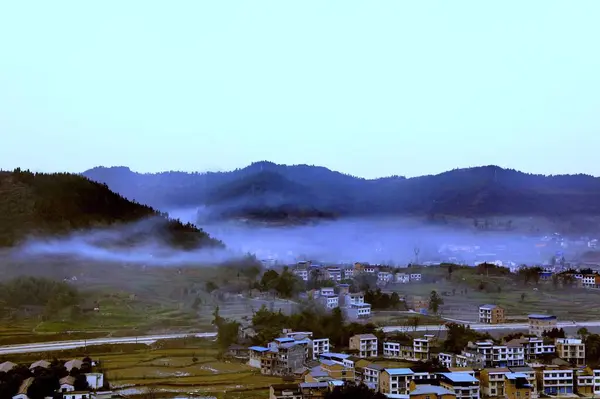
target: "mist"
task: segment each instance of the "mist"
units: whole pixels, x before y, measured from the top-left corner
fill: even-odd
[[[165,244],[158,239],[151,237],[140,242],[137,238],[138,234],[150,230],[158,223],[164,223],[163,219],[147,219],[139,222],[100,229],[96,229],[73,233],[69,235],[51,238],[30,238],[12,251],[12,257],[21,258],[47,256],[65,256],[77,259],[104,262],[139,264],[154,266],[197,265],[213,265],[243,257],[246,254],[237,252],[228,248],[204,248],[193,250],[185,250],[174,248]]]
[[[201,228],[226,244],[228,248],[243,253],[254,253],[258,259],[287,263],[292,263],[302,260],[332,263],[351,263],[356,261],[391,264],[399,266],[417,262],[422,263],[454,262],[471,265],[482,262],[500,262],[504,265],[533,264],[543,264],[560,249],[565,252],[565,256],[575,253],[552,245],[542,247],[536,246],[540,241],[541,235],[526,234],[518,231],[504,231],[482,232],[474,229],[472,220],[464,219],[462,224],[440,225],[425,222],[423,218],[397,218],[351,218],[317,222],[304,225],[286,226],[235,221],[201,224]],[[202,220],[207,209],[182,209],[169,212],[172,217],[176,217],[185,222],[197,223],[199,213]],[[550,229],[546,234],[553,234]]]

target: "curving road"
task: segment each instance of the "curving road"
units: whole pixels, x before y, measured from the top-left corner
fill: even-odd
[[[187,337],[210,338],[214,338],[217,334],[214,332],[201,332],[199,333],[167,334],[132,337],[122,337],[100,338],[82,340],[60,341],[2,346],[0,346],[0,355],[18,353],[39,352],[56,351],[79,348],[93,345],[137,343],[152,344],[158,340],[171,339],[178,339]],[[528,323],[507,323],[491,325],[487,324],[474,323],[469,326],[475,330],[483,331],[498,330],[524,330],[528,329]],[[423,325],[416,328],[404,326],[390,326],[382,327],[383,332],[390,332],[399,331],[410,332],[414,331],[423,332],[435,332],[446,328],[442,325]],[[556,327],[563,328],[600,327],[600,320],[596,321],[572,322],[558,322]]]
[[[154,335],[147,336],[129,337],[97,338],[81,340],[63,341],[59,341],[40,343],[22,344],[16,345],[0,346],[0,354],[24,353],[33,352],[57,351],[77,348],[95,345],[112,344],[119,344],[136,343],[151,344],[159,340],[168,339],[178,339],[188,337],[192,337],[207,338],[216,337],[217,334],[213,332],[205,333],[172,334]]]

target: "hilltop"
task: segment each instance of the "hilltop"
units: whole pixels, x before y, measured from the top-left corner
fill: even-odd
[[[529,174],[492,165],[448,171],[440,174],[408,178],[397,176],[374,179],[359,178],[318,166],[302,165],[280,165],[264,161],[254,163],[245,168],[227,172],[207,173],[166,172],[154,174],[139,174],[125,167],[108,168],[100,167],[83,172],[86,177],[106,184],[124,196],[160,208],[206,206],[225,217],[251,214],[253,210],[260,209],[267,213],[286,208],[289,213],[301,214],[301,210],[311,210],[307,213],[318,218],[320,214],[330,216],[376,216],[405,215],[435,217],[442,215],[473,218],[492,216],[551,216],[600,215],[600,179],[586,175],[571,175],[549,176]]]
[[[71,233],[99,228],[108,228],[129,225],[135,222],[145,222],[142,227],[128,230],[128,236],[122,240],[132,243],[147,239],[152,239],[171,246],[187,249],[203,247],[222,246],[220,242],[211,238],[204,232],[191,224],[183,224],[177,220],[169,219],[166,214],[157,211],[150,207],[127,199],[109,189],[107,185],[92,181],[81,175],[63,173],[53,174],[34,173],[17,169],[12,172],[0,171],[0,246],[9,246],[17,244],[32,236],[40,238],[54,237]]]

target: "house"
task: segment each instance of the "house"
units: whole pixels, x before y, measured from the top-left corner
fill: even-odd
[[[480,373],[480,379],[481,393],[488,397],[504,397],[505,393],[505,375],[511,371],[507,368],[485,368]]]
[[[552,329],[556,328],[557,324],[557,320],[556,316],[551,315],[539,314],[528,314],[529,328],[529,334],[537,336],[542,337],[543,333]]]
[[[480,389],[479,380],[468,373],[440,373],[440,385],[454,393],[458,398],[467,399],[480,399]]]
[[[270,386],[269,395],[269,399],[303,399],[303,396],[299,384],[275,384]]]
[[[359,352],[359,357],[363,358],[372,357],[378,357],[378,340],[376,336],[372,334],[359,334],[351,337],[350,339],[349,346],[351,350],[355,350]]]
[[[413,339],[413,359],[419,361],[426,361],[430,359],[430,349],[435,337],[434,335],[427,334],[422,338],[417,338]]]
[[[323,372],[327,373],[328,377],[331,379],[343,381],[354,381],[356,376],[354,368],[348,366],[331,360],[322,359],[321,362],[320,367]]]
[[[75,391],[74,382],[75,382],[75,378],[71,376],[67,376],[59,380],[60,387],[59,388],[59,392],[63,393]]]
[[[504,308],[496,305],[490,304],[487,304],[479,306],[479,322],[486,324],[499,324],[505,322],[505,313]]]
[[[342,280],[342,272],[340,268],[336,267],[330,267],[325,269],[325,277],[330,280],[338,282]]]
[[[70,372],[71,370],[75,368],[77,369],[81,369],[83,362],[82,360],[75,359],[65,362],[64,366],[66,369],[66,370]]]
[[[18,366],[14,363],[9,361],[7,361],[0,364],[0,372],[4,372],[6,373],[10,371],[15,367]]]
[[[329,338],[322,338],[320,339],[311,339],[311,343],[312,347],[311,350],[312,354],[312,358],[315,360],[318,359],[320,354],[324,353],[328,353],[330,350],[330,343]]]
[[[506,367],[516,367],[525,365],[525,349],[521,341],[516,340],[511,340],[505,344],[507,349],[506,362]],[[514,343],[513,341],[518,341]]]
[[[383,346],[383,356],[387,358],[404,359],[410,359],[414,358],[414,347],[412,341],[408,340],[404,342],[392,341],[384,341]]]
[[[29,399],[27,395],[27,392],[29,388],[34,381],[34,377],[29,377],[23,381],[19,387],[19,388],[16,395],[11,398],[13,399]]]
[[[346,280],[352,280],[354,276],[354,269],[350,268],[344,268],[343,271],[343,279]]]
[[[576,378],[575,385],[575,390],[578,395],[588,397],[594,397],[594,374],[592,370],[586,367],[587,368],[576,370],[575,376]]]
[[[547,342],[542,338],[528,337],[509,341],[507,345],[516,345],[519,343],[523,346],[525,359],[527,361],[537,359],[542,356],[555,353],[555,346],[553,343]]]
[[[576,366],[585,366],[585,345],[581,339],[565,338],[557,338],[555,342],[556,353],[558,357]]]
[[[364,293],[360,292],[358,293],[354,293],[346,294],[344,297],[343,303],[345,306],[356,305],[360,305],[365,304],[364,295]]]
[[[377,364],[371,363],[363,367],[363,382],[367,383],[371,383],[378,387],[379,387],[379,383],[381,374],[385,367]]]
[[[262,363],[263,355],[267,352],[269,352],[269,348],[264,347],[260,346],[253,346],[249,348],[249,357],[248,366],[260,369],[262,365]]]
[[[379,388],[380,392],[387,395],[392,394],[407,394],[409,390],[409,384],[413,377],[414,373],[410,368],[385,368],[380,375],[380,383]]]
[[[504,397],[508,399],[530,399],[533,395],[533,387],[528,378],[525,374],[519,373],[515,373],[509,372],[504,375],[505,380],[504,383]]]
[[[456,394],[447,389],[440,386],[428,384],[423,384],[421,385],[416,385],[414,389],[410,391],[409,396],[410,399],[457,399]]]
[[[418,282],[422,280],[422,274],[420,273],[411,273],[410,276],[410,281],[413,282]]]
[[[329,384],[326,382],[303,382],[299,384],[299,387],[302,395],[302,399],[319,399],[324,398],[329,391]]]
[[[356,305],[350,305],[346,307],[342,308],[345,317],[349,320],[368,319],[371,315],[371,305],[366,303]]]
[[[392,273],[385,271],[379,271],[377,274],[379,284],[380,283],[387,283],[391,281],[393,277]]]
[[[331,310],[332,309],[339,307],[339,297],[335,295],[325,295],[321,294],[319,298],[320,303],[327,309]]]
[[[229,358],[230,357],[241,359],[248,359],[249,355],[249,351],[247,347],[235,344],[233,344],[228,347],[226,354]]]
[[[72,392],[64,393],[63,395],[63,399],[92,399],[94,395],[89,391],[70,391]]]
[[[538,371],[538,388],[539,392],[548,395],[572,394],[574,391],[574,371],[571,369],[566,369],[555,366],[547,366],[546,368]]]
[[[101,373],[85,373],[86,380],[90,388],[94,389],[95,390],[101,389],[104,385],[104,375]]]
[[[335,292],[333,287],[322,287],[320,291],[320,296],[335,296]]]
[[[33,370],[39,367],[41,368],[45,368],[46,369],[50,367],[50,362],[43,360],[39,360],[41,361],[37,361],[31,364],[30,369],[31,370]]]
[[[293,269],[293,274],[294,274],[299,278],[304,281],[308,281],[309,277],[309,272],[307,267],[305,266],[297,266],[297,267]]]
[[[536,373],[534,369],[528,366],[521,366],[519,367],[511,367],[510,369],[511,373],[526,375],[525,376],[528,382],[532,386],[531,397],[534,398],[538,398],[537,385],[537,378]],[[505,383],[506,385],[506,380]]]
[[[410,279],[410,275],[406,273],[396,273],[394,277],[394,281],[397,283],[401,283],[404,284],[409,283]]]

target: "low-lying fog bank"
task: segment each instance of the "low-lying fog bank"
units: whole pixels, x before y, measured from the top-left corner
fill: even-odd
[[[305,225],[279,226],[255,223],[244,223],[235,221],[212,224],[197,223],[197,210],[177,210],[169,214],[186,222],[196,223],[213,237],[223,241],[228,248],[237,251],[254,253],[261,260],[276,260],[282,262],[292,262],[303,259],[325,262],[348,263],[359,261],[405,265],[412,262],[432,262],[451,261],[472,264],[485,261],[501,261],[505,265],[528,263],[540,263],[548,260],[558,250],[553,245],[539,247],[540,235],[525,234],[518,231],[482,231],[475,228],[470,220],[450,226],[424,223],[422,218],[346,219],[309,223]]]

